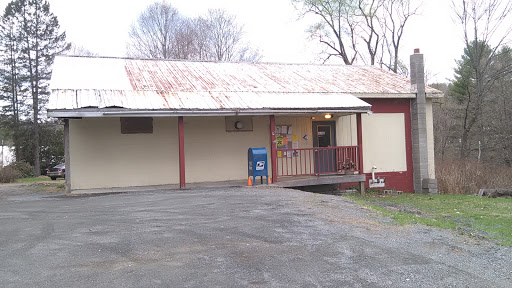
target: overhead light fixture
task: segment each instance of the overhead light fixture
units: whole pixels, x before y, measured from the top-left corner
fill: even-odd
[[[317,118],[313,116],[313,117],[310,118],[313,120],[315,120]]]
[[[332,115],[330,114],[325,114],[324,118],[325,116],[325,119],[331,119],[332,117]]]

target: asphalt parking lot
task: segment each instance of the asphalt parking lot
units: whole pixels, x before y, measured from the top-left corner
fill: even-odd
[[[0,197],[0,287],[512,287],[512,248],[499,246],[486,240],[477,240],[421,226],[393,226],[389,220],[340,196],[317,194],[278,188],[260,188],[248,187],[150,191],[94,196],[60,196],[37,193],[18,193]]]

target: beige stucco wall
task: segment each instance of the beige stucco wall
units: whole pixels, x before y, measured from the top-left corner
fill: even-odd
[[[179,183],[177,124],[177,118],[154,118],[153,123],[154,130],[152,134],[121,134],[119,118],[86,118],[79,120],[70,120],[70,154],[71,176],[71,189],[80,189],[169,184]]]
[[[362,114],[363,127],[363,138],[364,162],[365,172],[371,172],[372,165],[370,163],[382,156],[381,154],[384,146],[391,147],[396,150],[391,154],[389,150],[387,156],[396,155],[401,155],[399,159],[382,159],[377,162],[387,163],[385,166],[375,164],[380,172],[384,172],[384,168],[387,166],[388,171],[405,171],[400,169],[406,169],[405,147],[405,128],[403,120],[403,114],[387,124],[388,120],[381,122],[383,113],[377,113],[370,115]],[[357,128],[355,115],[340,117],[337,122],[337,129],[338,145],[342,146],[349,145],[357,145]],[[427,138],[429,177],[435,179],[434,135],[433,122],[432,99],[427,99],[426,111],[427,129]],[[389,130],[385,135],[396,135],[391,137],[381,137],[384,130]],[[404,139],[401,143],[397,143],[397,139]],[[404,147],[399,149],[396,147]]]
[[[428,170],[429,178],[434,179],[435,179],[435,168],[434,143],[434,139],[433,120],[432,99],[427,99],[426,106],[426,115],[427,137],[428,160]]]
[[[235,132],[226,132],[225,121],[225,117],[184,117],[186,177],[186,183],[247,179],[247,157],[248,149],[252,147],[266,147],[268,156],[267,162],[270,166],[270,123],[269,116],[253,117],[253,131]],[[268,169],[270,175],[272,169]]]
[[[337,146],[353,146],[357,145],[357,133],[356,114],[353,115],[342,116],[337,119],[336,130],[338,131],[336,132],[337,138]]]
[[[93,118],[70,121],[70,146],[72,174],[71,189],[80,189],[172,184],[179,184],[179,153],[177,123],[177,118],[155,118],[153,120],[154,129],[153,134],[120,134],[120,118]],[[241,132],[226,132],[225,117],[184,117],[186,183],[243,179],[247,179],[247,150],[251,147],[266,147],[268,151],[268,163],[270,163],[270,150],[269,117],[253,117],[253,131]]]
[[[363,155],[363,165],[365,173],[371,173],[373,165],[377,167],[377,172],[390,172],[407,171],[406,153],[405,130],[404,113],[376,113],[371,115],[363,114],[362,117]]]

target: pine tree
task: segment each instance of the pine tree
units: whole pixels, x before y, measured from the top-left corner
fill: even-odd
[[[8,4],[5,15],[1,18],[0,27],[0,44],[1,74],[4,76],[0,78],[0,99],[7,103],[2,108],[3,114],[7,116],[3,120],[2,126],[8,129],[15,146],[15,155],[16,159],[20,159],[20,148],[18,138],[19,125],[20,95],[20,84],[18,74],[19,65],[17,59],[19,55],[19,45],[17,37],[20,28],[17,20],[8,13],[13,6]]]
[[[51,75],[51,68],[55,55],[64,51],[70,47],[65,41],[66,37],[65,33],[58,32],[60,27],[56,16],[50,12],[50,6],[48,1],[38,0],[16,0],[9,3],[4,14],[4,18],[12,19],[19,28],[16,32],[16,39],[19,51],[16,61],[18,70],[17,78],[21,85],[21,89],[27,89],[28,93],[32,100],[31,105],[32,122],[34,134],[33,141],[34,171],[36,176],[40,175],[40,142],[39,115],[41,110],[41,106],[46,100],[49,94],[48,86]]]

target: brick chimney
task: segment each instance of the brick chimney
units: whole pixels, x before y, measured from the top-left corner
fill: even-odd
[[[412,100],[411,105],[413,155],[414,185],[415,193],[437,193],[437,183],[436,179],[430,179],[428,171],[428,158],[427,135],[426,104],[426,98],[423,54],[421,54],[419,49],[414,49],[414,54],[410,56],[410,62],[411,88],[416,94],[416,98]]]

